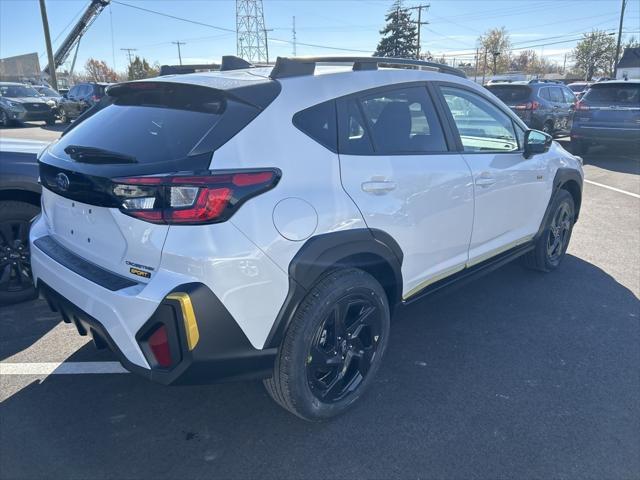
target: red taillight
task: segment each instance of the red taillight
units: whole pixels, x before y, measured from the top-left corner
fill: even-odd
[[[575,109],[581,111],[586,111],[590,110],[590,107],[582,100],[581,100],[577,102],[575,106]]]
[[[148,339],[148,345],[158,365],[164,368],[170,367],[172,363],[172,359],[166,327],[165,325],[160,325]]]
[[[98,95],[94,95],[91,97],[93,101],[97,102],[100,101],[101,97],[97,96]]]
[[[152,223],[169,224],[200,224],[221,222],[226,220],[247,200],[274,187],[280,179],[280,172],[274,169],[255,171],[216,172],[206,175],[188,175],[131,177],[114,179],[113,192],[121,204],[120,210],[126,214]]]
[[[514,109],[517,110],[534,110],[538,109],[540,104],[536,101],[532,101],[524,104],[521,104],[515,105]]]

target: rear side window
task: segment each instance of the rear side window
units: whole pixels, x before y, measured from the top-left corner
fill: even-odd
[[[361,104],[362,110],[373,141],[373,145],[376,153],[385,154],[446,152],[447,148],[443,132],[431,101],[425,87],[411,87],[393,90],[361,98]]]
[[[527,102],[531,93],[531,87],[515,85],[499,85],[493,86],[494,85],[486,87],[501,100],[508,105],[513,105],[514,103]]]
[[[306,109],[295,114],[293,118],[293,122],[296,127],[313,139],[333,152],[337,152],[337,131],[336,110],[335,101],[332,100]]]
[[[52,149],[52,153],[59,158],[69,158],[64,149],[69,146],[90,147],[134,157],[136,164],[160,164],[164,162],[179,161],[187,157],[195,150],[202,154],[200,144],[208,144],[211,137],[218,146],[225,142],[257,115],[258,109],[226,99],[223,91],[199,86],[173,83],[150,82],[121,85],[109,98],[112,103],[98,111],[69,130]],[[226,122],[220,122],[224,116]]]
[[[359,103],[355,98],[349,98],[340,106],[339,139],[339,151],[342,154],[355,155],[370,155],[374,153],[372,144]]]
[[[593,103],[604,103],[612,105],[622,105],[632,107],[640,107],[640,84],[596,84],[591,86],[590,90],[584,95],[583,100]]]
[[[545,88],[541,88],[539,91],[539,97],[545,100],[551,101],[550,90],[550,89],[546,87]]]
[[[564,103],[564,99],[562,93],[562,91],[560,87],[551,87],[549,88],[550,92],[550,97],[552,102],[559,103]]]

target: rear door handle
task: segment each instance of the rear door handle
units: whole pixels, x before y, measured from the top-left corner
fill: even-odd
[[[369,181],[362,183],[361,187],[364,192],[369,193],[376,195],[382,195],[388,193],[393,190],[397,187],[396,183],[391,181]]]
[[[481,177],[477,177],[475,183],[479,186],[486,188],[496,183],[496,179],[492,177],[487,177],[483,176]]]

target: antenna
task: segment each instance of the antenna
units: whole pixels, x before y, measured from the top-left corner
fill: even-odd
[[[262,0],[236,0],[236,22],[237,44],[237,56],[253,63],[268,63],[267,29],[265,27]]]

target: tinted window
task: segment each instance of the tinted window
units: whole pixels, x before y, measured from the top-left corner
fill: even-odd
[[[293,118],[293,122],[295,126],[319,143],[333,151],[337,151],[337,137],[336,116],[335,101],[330,101],[306,109],[295,114]]]
[[[79,90],[79,86],[75,86],[71,88],[68,94],[69,97],[74,97],[78,95]]]
[[[458,130],[465,152],[481,152],[490,151],[505,152],[518,150],[518,143],[511,118],[490,102],[479,95],[466,90],[450,87],[440,87]]]
[[[550,102],[551,98],[549,90],[549,88],[541,88],[539,91],[539,95],[542,99],[549,100]]]
[[[615,105],[640,106],[640,84],[626,84],[618,83],[616,84],[598,84],[592,85],[590,89],[582,99],[591,103],[605,103]]]
[[[346,100],[340,110],[340,118],[339,149],[340,153],[347,154],[362,155],[373,154],[373,147],[358,104],[354,97]]]
[[[2,85],[0,88],[0,96],[11,98],[22,97],[39,97],[38,92],[33,88],[21,85]]]
[[[110,97],[114,103],[103,108],[69,130],[53,148],[53,154],[62,158],[69,158],[63,150],[70,145],[94,147],[135,157],[138,164],[147,163],[157,163],[184,159],[227,112],[229,103],[221,92],[213,89],[188,85],[161,83],[156,84],[142,83],[128,89],[121,89],[116,97]],[[228,135],[234,135],[236,130],[229,130]]]
[[[571,104],[575,103],[576,99],[575,95],[573,93],[570,89],[566,88],[563,88],[562,91],[564,96],[565,102],[566,103]]]
[[[361,102],[362,110],[371,133],[375,152],[384,154],[441,152],[448,151],[441,127],[425,87],[411,87],[396,90],[392,90],[362,98]]]
[[[491,85],[487,87],[491,92],[508,105],[512,105],[519,102],[526,102],[529,98],[531,91],[530,87],[519,85]]]
[[[552,102],[559,103],[564,103],[564,100],[561,88],[559,87],[551,87],[549,88],[550,92],[550,97]]]

